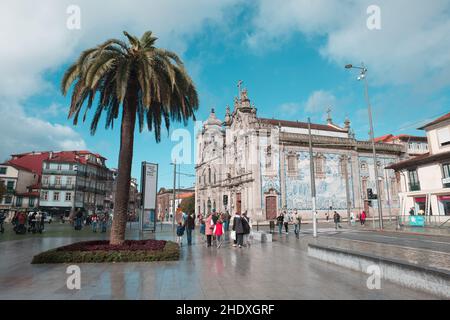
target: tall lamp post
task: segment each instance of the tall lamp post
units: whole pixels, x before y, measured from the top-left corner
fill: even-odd
[[[375,191],[377,195],[378,212],[379,218],[379,228],[383,229],[382,209],[380,189],[379,184],[378,177],[377,158],[375,145],[373,125],[372,113],[370,101],[368,91],[368,83],[366,78],[366,74],[368,70],[364,65],[362,62],[361,66],[353,66],[351,63],[345,66],[346,69],[360,69],[360,74],[357,79],[359,80],[364,80],[365,90],[365,96],[368,108],[368,112],[370,128],[370,137],[372,144],[373,161],[374,163],[375,185],[376,189]]]

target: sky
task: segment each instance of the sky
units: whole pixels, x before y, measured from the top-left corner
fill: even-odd
[[[375,136],[389,133],[423,135],[417,128],[428,121],[450,111],[450,0],[378,0],[373,10],[374,0],[256,0],[252,1],[234,0],[118,0],[112,1],[42,0],[38,2],[25,0],[3,0],[0,4],[0,35],[3,43],[0,49],[0,161],[6,160],[10,154],[30,151],[87,149],[105,156],[109,167],[117,167],[120,123],[116,123],[113,130],[105,130],[103,117],[94,137],[89,134],[89,114],[85,122],[74,126],[67,116],[70,97],[63,97],[59,89],[63,72],[84,50],[111,38],[124,39],[123,31],[140,36],[149,29],[158,37],[157,46],[175,51],[180,55],[199,92],[200,106],[196,116],[198,120],[206,120],[212,107],[222,120],[227,105],[231,106],[238,91],[237,82],[241,79],[260,117],[306,121],[307,117],[318,123],[325,122],[327,108],[331,107],[333,121],[341,126],[347,116],[358,139],[368,139],[369,128],[363,84],[357,80],[358,72],[343,68],[348,62],[358,66],[363,61],[368,69],[369,93],[373,110]],[[191,143],[194,144],[194,125],[192,121],[186,126],[173,123],[169,132],[164,131],[161,143],[156,143],[152,132],[136,132],[132,176],[140,179],[140,161],[159,163],[159,187],[173,187],[171,152],[178,141],[171,141],[172,131],[183,128],[191,132]],[[196,179],[183,174],[179,186],[188,188]],[[191,164],[181,164],[180,172],[194,174],[193,155]],[[67,27],[74,17],[79,19],[79,28]],[[71,11],[74,4],[80,11]]]

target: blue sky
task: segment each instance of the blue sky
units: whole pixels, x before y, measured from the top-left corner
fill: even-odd
[[[4,161],[8,154],[34,150],[84,148],[106,156],[109,167],[116,167],[119,147],[119,121],[113,130],[105,130],[100,123],[96,136],[89,135],[89,121],[73,126],[66,116],[69,99],[61,96],[58,89],[64,69],[86,48],[93,46],[108,38],[123,38],[122,29],[140,35],[147,30],[153,30],[159,38],[157,45],[179,52],[198,88],[200,103],[197,120],[205,120],[213,106],[219,118],[223,118],[227,104],[232,106],[237,90],[236,83],[241,78],[258,110],[258,116],[305,121],[308,116],[315,122],[325,122],[325,110],[331,105],[333,120],[340,125],[348,116],[359,139],[368,139],[367,113],[362,83],[356,81],[357,73],[343,69],[346,63],[357,64],[364,60],[369,69],[368,79],[374,114],[375,134],[400,133],[424,135],[415,129],[425,122],[449,111],[450,100],[450,3],[438,0],[426,5],[423,1],[379,1],[381,30],[369,30],[366,25],[368,1],[325,1],[289,0],[277,2],[263,0],[248,2],[237,0],[211,1],[134,1],[108,3],[107,8],[98,9],[106,3],[91,4],[87,1],[43,1],[37,10],[30,1],[6,2],[1,3],[2,36],[10,37],[11,47],[0,49],[0,58],[5,79],[0,80],[0,110],[4,116],[0,121],[0,133],[4,138],[0,144],[0,156]],[[170,132],[164,134],[161,143],[155,143],[152,132],[136,133],[133,176],[139,178],[141,160],[160,163],[159,186],[172,187],[171,151],[176,142],[170,140]],[[69,4],[77,4],[81,10],[81,30],[66,30],[65,23],[68,16],[66,9]],[[190,186],[195,179],[183,176],[181,186]],[[193,173],[193,165],[183,165],[180,171]],[[183,125],[173,123],[171,131]],[[192,121],[186,129],[193,131]]]

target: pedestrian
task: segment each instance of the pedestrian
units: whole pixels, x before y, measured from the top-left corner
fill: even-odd
[[[284,221],[285,232],[287,236],[289,233],[289,224],[291,221],[291,216],[289,212],[285,212]]]
[[[412,217],[413,215],[414,217],[415,213],[414,207],[411,207],[409,213]]]
[[[299,239],[299,236],[301,228],[301,223],[302,219],[301,215],[298,214],[297,210],[296,210],[293,217],[294,221],[294,232],[296,236],[297,239]]]
[[[92,216],[91,215],[92,230],[95,234],[97,231],[98,217],[96,213],[94,212]]]
[[[363,210],[360,216],[360,222],[361,226],[364,226],[365,225],[366,217],[367,217],[365,211]]]
[[[181,247],[182,245],[182,238],[184,234],[185,228],[182,223],[181,220],[178,224],[176,232],[177,236],[177,240],[176,241]]]
[[[326,218],[326,222],[329,222],[329,212],[326,212],[325,216]]]
[[[224,215],[223,224],[224,222],[224,231],[226,234],[229,230],[230,219],[231,217],[228,210],[227,210]]]
[[[211,247],[212,243],[213,229],[214,229],[213,216],[211,213],[209,213],[205,221],[205,232],[207,240],[207,247]]]
[[[191,245],[192,243],[192,234],[195,228],[195,219],[193,213],[189,213],[191,214],[188,214],[186,219],[185,226],[187,237],[187,241],[188,245]]]
[[[0,214],[0,232],[3,233],[4,233],[4,222],[6,218],[6,216],[4,212],[5,211],[1,211]]]
[[[217,248],[221,248],[220,247],[222,244],[222,236],[224,233],[224,227],[223,222],[221,218],[219,218],[214,226],[213,234],[215,235],[217,244]]]
[[[339,228],[343,228],[340,225],[340,216],[338,212],[336,211],[334,211],[334,215],[333,218],[335,225],[335,229],[337,230]]]
[[[236,234],[236,242],[237,243],[233,244],[233,247],[239,246],[237,247],[242,248],[243,244],[244,228],[242,221],[242,218],[239,212],[237,212],[233,220],[233,224],[232,229]]]
[[[106,233],[107,229],[108,217],[107,213],[101,213],[99,220],[100,222],[101,233]]]
[[[356,225],[355,224],[355,217],[353,212],[351,212],[350,217],[350,221],[352,226]]]
[[[41,212],[40,211],[36,211],[34,216],[35,222],[35,231],[33,232],[37,232],[42,233],[43,227],[43,222],[42,220],[43,216]]]
[[[250,219],[247,215],[247,211],[245,211],[242,216],[242,222],[244,231],[243,238],[243,242],[245,246],[250,247],[251,244],[250,239],[252,235],[251,234],[251,226]]]
[[[280,214],[277,218],[277,222],[279,230],[279,233],[281,236],[282,232],[284,218],[284,216],[281,211]]]
[[[205,241],[205,237],[206,225],[204,220],[202,216],[203,215],[199,215],[200,227],[200,233],[202,236],[202,241]]]
[[[16,230],[15,230],[17,234],[24,234],[26,233],[26,229],[25,225],[26,225],[27,216],[25,212],[19,212],[18,214],[17,221],[17,225]]]

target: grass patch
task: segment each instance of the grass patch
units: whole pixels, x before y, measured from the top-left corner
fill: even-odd
[[[124,244],[116,246],[109,245],[109,241],[88,241],[76,243],[43,252],[33,257],[32,264],[57,263],[92,263],[115,262],[139,262],[162,261],[172,261],[179,260],[180,251],[178,246],[175,242],[160,240],[127,240]]]

